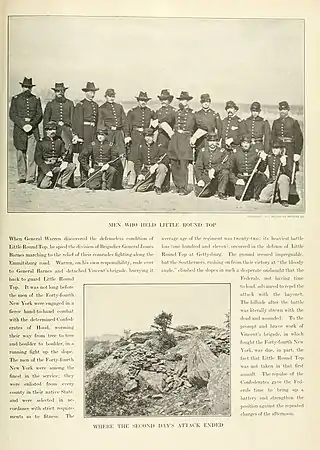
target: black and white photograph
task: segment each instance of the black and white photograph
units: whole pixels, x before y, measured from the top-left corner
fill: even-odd
[[[305,212],[304,23],[303,19],[239,19],[54,16],[10,16],[8,39],[8,212],[83,212],[226,213],[299,214]]]
[[[217,416],[231,416],[231,362],[230,358],[231,322],[231,285],[226,283],[149,284],[96,284],[84,285],[84,415],[88,418],[106,417]]]

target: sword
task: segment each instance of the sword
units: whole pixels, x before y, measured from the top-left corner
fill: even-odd
[[[250,176],[248,181],[240,198],[240,201],[243,201],[244,198],[246,193],[256,172],[260,163],[261,163],[262,159],[260,156]]]
[[[293,162],[293,167],[291,179],[290,184],[292,185],[294,183],[296,168],[296,161]]]

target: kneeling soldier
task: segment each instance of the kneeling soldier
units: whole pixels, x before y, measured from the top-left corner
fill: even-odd
[[[41,141],[37,142],[35,153],[35,162],[38,167],[37,185],[39,188],[46,189],[52,188],[56,186],[65,189],[67,188],[67,184],[76,169],[76,164],[65,161],[64,159],[68,158],[68,153],[61,138],[57,136],[57,124],[50,120],[45,126],[45,136]]]
[[[137,157],[135,164],[135,171],[137,175],[137,179],[138,183],[136,189],[137,192],[146,192],[153,189],[159,195],[161,194],[163,185],[169,173],[168,169],[169,163],[169,159],[165,152],[165,148],[153,141],[154,130],[151,128],[147,128],[144,132],[144,142],[139,145]]]
[[[232,171],[230,175],[230,180],[235,186],[235,199],[240,200],[252,173],[255,169],[255,172],[247,189],[244,200],[248,200],[252,198],[258,200],[261,191],[266,183],[266,176],[262,173],[265,169],[265,161],[268,155],[263,151],[259,152],[251,143],[251,136],[243,136],[241,146],[236,152],[231,155],[232,161]],[[260,163],[257,165],[260,158]]]
[[[86,151],[81,153],[79,157],[79,160],[85,170],[87,170],[89,177],[86,186],[92,190],[98,189],[107,190],[114,190],[113,184],[116,173],[116,169],[108,164],[112,160],[111,156],[111,148],[107,139],[107,131],[99,129],[97,132],[96,140],[89,145]]]
[[[227,183],[228,184],[231,165],[231,155],[227,150],[220,148],[217,134],[213,133],[208,133],[206,137],[205,147],[199,152],[195,166],[195,172],[197,183],[195,190],[196,195],[203,197],[211,197],[218,189],[218,197],[221,199],[227,199],[225,194]]]
[[[288,202],[290,187],[290,181],[292,173],[292,163],[284,153],[285,149],[284,145],[280,142],[275,142],[272,147],[272,153],[268,155],[269,178],[266,185],[261,192],[259,200],[260,202],[265,203],[272,202],[278,198],[282,206],[287,207],[289,206]]]

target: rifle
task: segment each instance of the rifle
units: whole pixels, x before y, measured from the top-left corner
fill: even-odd
[[[276,177],[274,186],[273,191],[272,197],[270,202],[271,206],[275,201],[276,196],[277,188],[278,183],[281,172],[281,169],[282,165],[280,160],[279,164],[279,168],[278,166]],[[286,149],[284,148],[281,156],[284,156],[285,154]]]
[[[261,163],[262,159],[260,156],[251,174],[247,183],[241,196],[240,201],[243,201],[244,198],[246,193],[256,172],[260,163]]]
[[[133,187],[133,191],[135,191],[136,192],[139,187],[144,183],[151,178],[153,174],[150,171],[150,169],[149,168],[149,173],[146,175],[145,179],[140,181]],[[159,159],[156,164],[160,164],[162,161],[167,155],[167,153],[164,153]]]
[[[77,188],[78,189],[84,185],[84,184],[88,182],[96,175],[100,172],[102,171],[102,166],[98,171],[94,172],[93,175],[86,180],[81,183]],[[119,156],[113,160],[106,163],[106,164],[110,164],[109,165],[117,161],[121,156]]]
[[[212,178],[203,188],[200,192],[198,196],[199,197],[203,196],[202,195],[209,186],[211,184]],[[224,164],[227,160],[229,158],[229,154],[228,153],[222,161],[221,164]],[[215,178],[215,177],[216,176],[212,177]]]

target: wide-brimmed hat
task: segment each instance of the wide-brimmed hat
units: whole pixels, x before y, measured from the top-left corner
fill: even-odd
[[[260,112],[261,110],[261,106],[260,102],[255,101],[255,102],[252,103],[250,107],[250,110],[253,111]]]
[[[149,128],[144,129],[143,133],[145,137],[146,136],[153,136],[154,134],[154,129],[149,127]]]
[[[140,91],[139,95],[135,97],[138,100],[142,100],[147,101],[151,100],[150,96],[149,98],[147,92]]]
[[[83,90],[82,91],[86,92],[90,91],[94,91],[94,92],[99,90],[99,88],[96,88],[94,82],[87,82],[86,87],[81,89]]]
[[[239,109],[235,102],[231,100],[226,102],[225,110],[230,109],[228,108],[233,108],[237,110]]]
[[[57,128],[57,123],[54,121],[49,121],[44,127],[45,130],[56,130]]]
[[[208,132],[206,136],[206,140],[209,141],[218,141],[219,139],[217,134],[213,132]]]
[[[289,110],[290,108],[290,107],[287,101],[282,101],[280,102],[279,103],[279,110]]]
[[[105,96],[114,97],[115,97],[116,94],[114,89],[112,88],[108,88],[105,93]]]
[[[35,86],[35,84],[33,84],[32,79],[33,78],[27,78],[25,76],[22,82],[19,82],[22,87],[24,87],[31,88]]]
[[[207,102],[211,102],[211,99],[209,94],[205,93],[206,94],[201,94],[200,98],[200,102],[202,103]]]
[[[194,98],[191,96],[190,95],[187,91],[181,91],[180,95],[179,97],[175,97],[179,100],[188,100],[188,101]]]
[[[55,86],[51,88],[54,91],[58,91],[62,90],[64,91],[68,89],[69,88],[65,86],[63,82],[61,83],[55,83]]]
[[[161,90],[160,96],[159,94],[158,97],[160,101],[163,100],[167,100],[172,101],[174,96],[170,94],[169,90],[168,89],[165,89]]]

